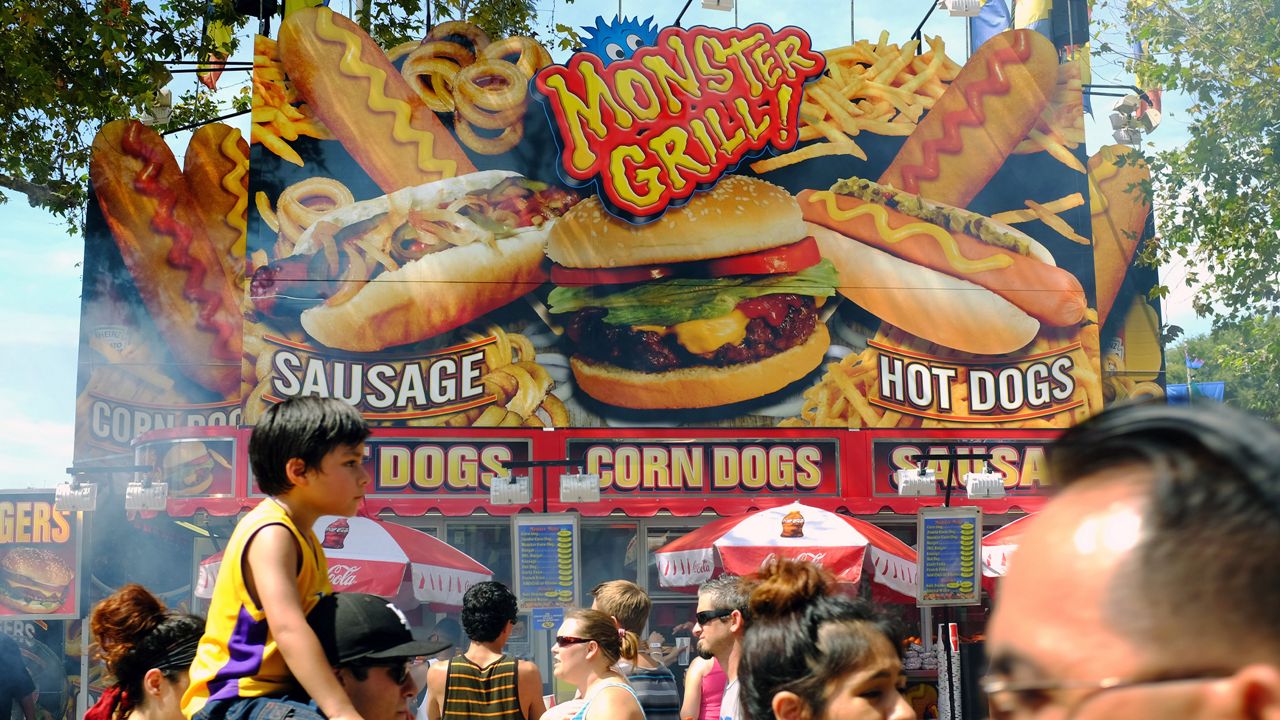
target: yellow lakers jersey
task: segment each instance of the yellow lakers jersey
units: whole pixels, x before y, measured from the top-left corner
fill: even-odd
[[[183,714],[189,718],[211,701],[283,694],[298,687],[283,658],[270,631],[263,610],[254,603],[247,590],[243,570],[246,547],[259,530],[270,525],[283,525],[289,529],[298,543],[302,562],[297,579],[297,588],[302,599],[304,613],[309,612],[320,598],[332,592],[327,572],[327,559],[311,528],[297,528],[281,504],[267,498],[239,521],[226,547],[215,584],[204,632],[190,671],[190,684],[182,700]]]

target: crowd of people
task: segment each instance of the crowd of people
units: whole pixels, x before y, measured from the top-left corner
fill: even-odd
[[[229,542],[207,620],[172,612],[140,586],[126,586],[98,605],[90,618],[98,654],[115,680],[86,720],[406,720],[415,713],[428,720],[905,720],[916,716],[905,698],[901,632],[880,608],[841,589],[828,572],[811,563],[775,559],[751,577],[719,576],[700,588],[693,630],[699,654],[680,685],[663,662],[640,648],[652,604],[641,588],[621,579],[594,588],[592,607],[570,610],[556,631],[550,675],[575,689],[574,699],[545,708],[542,669],[505,651],[518,615],[518,599],[500,582],[480,582],[464,595],[460,626],[442,621],[425,640],[415,640],[404,614],[385,599],[356,593],[333,593],[325,578],[323,553],[309,529],[319,514],[352,514],[365,485],[360,449],[368,431],[359,415],[341,402],[298,398],[272,408],[255,429],[250,446],[252,469],[269,498],[242,519]],[[988,636],[989,667],[982,683],[992,718],[1244,718],[1280,719],[1280,430],[1265,422],[1219,407],[1184,410],[1147,404],[1110,410],[1064,433],[1049,457],[1057,493],[1026,532],[1002,586]]]

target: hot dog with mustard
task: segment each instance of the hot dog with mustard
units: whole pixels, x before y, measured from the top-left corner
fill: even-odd
[[[833,261],[840,274],[839,291],[879,318],[914,335],[952,349],[975,354],[1003,354],[1016,351],[1033,340],[1042,326],[1067,327],[1084,321],[1088,301],[1077,277],[1055,265],[1048,251],[1031,237],[979,214],[929,200],[867,180],[855,178],[842,181],[826,191],[805,190],[797,196],[804,216],[825,257]]]

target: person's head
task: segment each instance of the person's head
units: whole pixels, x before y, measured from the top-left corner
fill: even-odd
[[[129,583],[97,604],[90,615],[90,627],[95,643],[94,653],[115,680],[115,685],[86,716],[89,720],[109,720],[117,714],[121,716],[135,710],[143,712],[152,720],[182,720],[181,699],[189,681],[188,672],[204,629],[204,620],[189,614],[170,612],[160,600],[140,585]]]
[[[250,465],[260,490],[267,495],[282,496],[301,483],[313,481],[334,481],[357,482],[362,493],[367,477],[363,470],[363,444],[371,432],[357,409],[341,400],[306,396],[288,399],[267,409],[254,427],[249,442]],[[320,487],[321,491],[335,493],[335,507],[351,505],[351,512],[334,512],[326,514],[352,515],[355,509],[354,495],[344,487]]]
[[[442,650],[438,655],[451,655],[461,648],[463,639],[463,630],[458,620],[450,617],[444,617],[435,624],[427,638],[429,641],[446,642],[453,647]]]
[[[584,609],[575,609],[567,612],[564,621],[557,632],[555,644],[552,649],[553,663],[553,673],[557,678],[581,688],[589,674],[603,674],[621,658],[624,631],[617,626],[612,617],[598,610]]]
[[[622,657],[630,661],[634,661],[639,651],[639,639],[647,624],[652,605],[649,596],[635,583],[624,580],[614,580],[601,583],[591,590],[593,601],[592,608],[612,617],[619,628],[623,629],[626,634],[623,642]]]
[[[473,642],[492,643],[508,636],[518,617],[518,600],[506,586],[496,580],[478,583],[467,590],[463,597],[463,605],[461,615],[462,627],[467,637]]]
[[[1192,409],[1140,404],[1111,409],[1067,431],[1050,450],[1050,475],[1059,492],[1030,523],[1002,581],[988,639],[991,703],[1007,718],[1273,717],[1258,712],[1261,702],[1280,715],[1280,471],[1280,432],[1272,425],[1210,402]]]
[[[752,623],[745,633],[739,669],[743,713],[753,720],[909,720],[915,717],[910,705],[898,691],[903,677],[900,657],[901,639],[895,623],[867,601],[833,593],[834,581],[830,574],[813,563],[783,560],[770,562],[761,571],[749,601]]]
[[[696,611],[697,621],[693,629],[693,635],[698,638],[697,647],[698,652],[712,655],[721,659],[723,664],[735,645],[739,644],[748,624],[748,587],[741,577],[733,575],[721,575],[704,584],[699,590]]]
[[[448,646],[442,641],[414,640],[407,620],[395,605],[383,598],[363,593],[338,593],[322,598],[308,615],[308,621],[318,638],[328,661],[359,715],[366,720],[407,720],[413,716],[407,702],[420,691],[410,672],[410,665],[416,658],[436,654]]]

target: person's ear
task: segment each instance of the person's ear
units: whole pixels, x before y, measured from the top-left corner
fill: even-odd
[[[334,674],[340,685],[345,689],[346,687],[346,682],[347,672],[342,668],[333,668]]]
[[[783,691],[775,694],[771,702],[771,709],[776,720],[808,720],[808,705],[795,693],[788,691]]]
[[[291,483],[297,485],[306,480],[306,476],[308,468],[304,460],[295,457],[290,459],[286,462],[285,471],[286,476]]]
[[[1215,683],[1215,691],[1210,695],[1211,712],[1205,716],[1228,718],[1246,718],[1250,720],[1280,720],[1280,667],[1262,663],[1254,663],[1244,667],[1220,683]]]
[[[746,622],[742,612],[738,610],[734,610],[730,616],[730,630],[735,633],[741,633],[745,631],[745,626]]]
[[[145,694],[153,697],[159,697],[164,679],[163,672],[155,668],[150,668],[144,675],[142,686]]]

